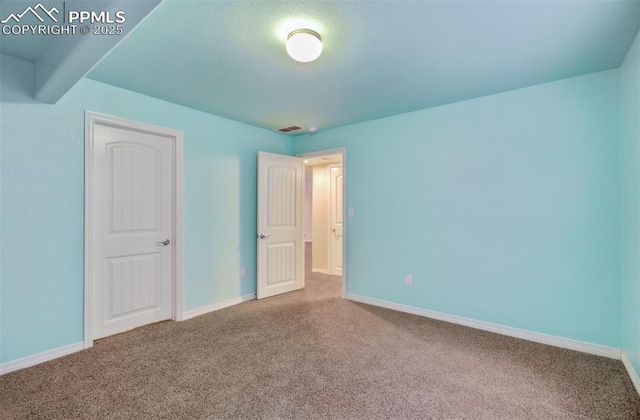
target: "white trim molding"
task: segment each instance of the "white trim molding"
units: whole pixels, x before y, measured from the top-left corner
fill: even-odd
[[[317,268],[313,268],[310,270],[314,273],[319,273],[329,275],[329,271],[324,269]]]
[[[15,371],[26,368],[45,362],[59,358],[85,349],[84,342],[79,342],[77,343],[50,350],[33,355],[25,357],[12,361],[0,364],[0,375],[2,375]]]
[[[425,309],[353,294],[347,294],[346,299],[353,301],[403,312],[439,320],[487,331],[503,335],[577,351],[619,360],[621,359],[621,349],[584,342],[530,331],[472,319]]]
[[[93,128],[95,124],[100,124],[126,128],[138,131],[159,134],[170,137],[173,145],[173,195],[174,199],[172,236],[173,240],[172,307],[172,319],[178,321],[183,320],[184,302],[184,164],[184,140],[182,131],[135,121],[91,111],[85,111],[85,201],[84,240],[84,348],[93,347],[92,315],[92,282],[93,264],[92,260],[93,228],[93,206],[91,193],[94,188],[92,156],[94,151]]]
[[[186,320],[202,315],[219,310],[232,306],[245,302],[256,299],[256,294],[252,293],[223,301],[215,303],[194,309],[184,312],[183,320]]]
[[[640,379],[630,360],[626,354],[623,349],[621,356],[621,360],[623,364],[626,369],[636,391],[640,394]]]

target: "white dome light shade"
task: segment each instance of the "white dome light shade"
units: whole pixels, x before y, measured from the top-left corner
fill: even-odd
[[[313,61],[319,57],[323,48],[320,36],[317,32],[307,29],[298,29],[289,34],[286,44],[287,53],[295,60],[301,62],[309,62]]]

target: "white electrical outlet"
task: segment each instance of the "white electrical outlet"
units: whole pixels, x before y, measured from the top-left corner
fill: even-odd
[[[413,276],[411,275],[406,275],[405,278],[405,286],[413,286]]]
[[[240,269],[240,278],[245,278],[246,276],[246,270],[244,267]]]

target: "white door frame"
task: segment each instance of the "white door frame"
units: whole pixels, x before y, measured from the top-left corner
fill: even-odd
[[[92,158],[94,150],[93,128],[96,123],[170,137],[173,145],[173,195],[174,199],[173,210],[172,256],[173,260],[172,287],[172,319],[178,321],[183,319],[184,223],[184,209],[183,190],[184,182],[183,159],[183,131],[157,126],[90,111],[85,111],[85,192],[84,245],[84,345],[85,349],[93,346],[92,318],[93,314],[92,292],[94,287],[91,275],[93,271],[93,233],[92,229],[93,215],[93,204],[91,198],[94,187]]]
[[[342,155],[343,177],[343,243],[342,264],[343,269],[342,276],[342,298],[346,298],[346,290],[348,270],[346,262],[347,248],[347,232],[348,228],[347,207],[347,150],[346,147],[336,148],[298,154],[297,157],[305,159],[335,155]],[[303,215],[305,210],[304,207],[305,204],[303,200]]]

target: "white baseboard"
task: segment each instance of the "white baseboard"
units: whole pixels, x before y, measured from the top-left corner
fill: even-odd
[[[435,319],[509,336],[540,343],[619,360],[621,357],[621,351],[620,349],[549,335],[520,329],[501,325],[448,314],[372,298],[347,293],[346,298],[349,300],[362,303]]]
[[[306,238],[305,243],[309,243],[312,242],[312,239],[307,239]]]
[[[85,349],[84,342],[79,342],[77,343],[54,349],[8,362],[0,364],[0,375],[2,375],[39,364],[48,361],[74,353]]]
[[[310,271],[317,273],[325,274],[329,275],[329,271],[324,269],[312,268],[312,270]]]
[[[191,310],[184,312],[183,316],[183,320],[187,320],[204,314],[222,309],[251,300],[256,299],[256,293],[246,295],[233,298],[220,302],[215,303]]]
[[[626,369],[636,391],[640,394],[640,379],[637,373],[628,357],[624,351],[622,351],[621,360]]]

